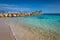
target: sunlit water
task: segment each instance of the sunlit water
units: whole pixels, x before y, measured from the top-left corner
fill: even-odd
[[[27,26],[35,28],[41,28],[45,30],[45,31],[49,31],[55,33],[60,34],[60,15],[41,15],[37,16],[32,16],[20,17],[14,17],[10,19],[13,20],[18,23],[20,23]]]

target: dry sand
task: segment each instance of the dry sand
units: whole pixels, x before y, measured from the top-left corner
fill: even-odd
[[[37,29],[36,27],[36,29],[29,27],[28,27],[24,25],[22,25],[12,21],[5,21],[6,24],[8,24],[13,32],[14,36],[15,36],[16,40],[60,40],[60,37],[58,36],[53,35],[50,33],[43,31],[45,30]]]
[[[0,40],[15,40],[15,38],[13,36],[12,32],[10,28],[7,24],[5,24],[3,20],[0,20]]]

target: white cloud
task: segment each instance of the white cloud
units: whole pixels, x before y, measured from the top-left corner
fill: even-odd
[[[4,7],[5,9],[14,10],[20,10],[25,11],[23,10],[27,11],[25,10],[30,10],[30,8],[24,8],[12,7]]]
[[[9,9],[21,10],[29,10],[31,8],[19,8],[13,7],[15,8],[11,7],[5,7]]]
[[[25,11],[31,11],[31,8],[19,7],[21,6],[16,5],[4,4],[0,4],[0,10],[3,9],[3,10],[12,11],[22,11],[20,12]]]
[[[23,8],[19,7],[21,8],[17,7],[4,7],[1,9],[5,10],[15,12],[28,12],[32,9],[28,8]]]
[[[0,4],[0,6],[16,6],[16,5],[4,4]]]

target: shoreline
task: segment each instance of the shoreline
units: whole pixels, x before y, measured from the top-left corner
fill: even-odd
[[[12,31],[10,29],[9,25],[5,24],[3,20],[0,19],[0,40],[15,40],[13,36]]]
[[[2,18],[4,19],[0,19],[0,20],[4,21],[4,23],[10,26],[11,30],[13,33],[13,34],[16,39],[17,40],[60,40],[60,35],[59,37],[48,32],[46,31],[45,33],[45,30],[38,28],[40,29],[36,28],[38,29],[30,27],[29,27],[25,25],[14,22],[16,21],[10,20],[9,18],[5,19],[7,18]]]
[[[35,29],[31,27],[29,27],[22,25],[19,24],[14,22],[9,22],[6,24],[10,25],[10,26],[13,31],[14,33],[15,31],[15,36],[17,40],[21,40],[19,39],[23,40],[46,40],[44,39],[48,40],[59,40],[59,37],[56,36],[51,34],[51,33],[46,32],[43,30],[39,29]],[[42,38],[43,38],[43,39],[42,39]]]

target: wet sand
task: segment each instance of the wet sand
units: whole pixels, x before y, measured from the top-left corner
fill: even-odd
[[[38,28],[34,28],[28,27],[24,25],[16,23],[16,22],[9,21],[5,22],[9,25],[10,25],[11,29],[12,30],[14,35],[15,35],[16,40],[60,40],[60,36],[56,36],[48,32],[45,32],[45,31]]]
[[[14,40],[12,34],[9,34],[12,31],[12,32],[15,38],[16,38],[16,40],[60,40],[60,36],[56,36],[48,32],[45,32],[45,31],[39,28],[32,28],[32,27],[28,27],[28,26],[21,24],[18,23],[9,19],[8,18],[4,20],[3,18],[4,23],[11,27],[10,28],[6,26],[5,28],[3,27],[4,29],[0,29],[0,31],[3,30],[4,36],[3,37],[7,36],[6,38],[8,38],[8,39],[6,39],[6,40]],[[2,26],[5,26],[1,24]],[[11,28],[11,31],[10,31],[10,28]],[[2,39],[2,40],[5,40],[5,39]],[[0,35],[3,34],[1,33]],[[5,29],[7,29],[5,30]],[[6,31],[6,30],[8,30]],[[3,23],[3,22],[2,23]]]
[[[0,20],[0,40],[15,40],[15,38],[13,36],[12,32],[10,28],[7,24],[4,23],[4,21]]]

